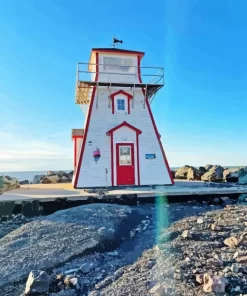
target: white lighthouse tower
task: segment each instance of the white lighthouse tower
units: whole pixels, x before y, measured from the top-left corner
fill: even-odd
[[[74,188],[85,188],[125,186],[164,185],[173,185],[173,180],[166,157],[150,106],[155,94],[164,84],[163,68],[147,67],[141,67],[141,61],[144,56],[143,52],[111,48],[92,48],[89,63],[79,63],[77,69],[76,94],[76,103],[80,105],[85,113],[84,130],[80,130],[80,141],[75,144],[75,171],[73,181]]]

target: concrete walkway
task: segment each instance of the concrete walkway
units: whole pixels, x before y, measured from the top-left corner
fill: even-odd
[[[75,189],[72,188],[72,184],[65,183],[51,184],[40,184],[22,185],[21,188],[6,192],[0,196],[0,202],[10,201],[14,201],[17,203],[21,203],[22,201],[39,200],[43,202],[48,201],[53,201],[59,198],[64,198],[70,200],[86,200],[91,197],[102,199],[104,195],[113,196],[116,198],[120,198],[124,195],[130,196],[134,194],[136,197],[141,198],[153,197],[162,195],[173,196],[203,195],[218,194],[223,195],[238,193],[247,193],[247,186],[239,185],[234,185],[226,183],[208,183],[193,181],[183,181],[179,180],[172,186],[157,186],[153,189],[152,187],[144,187],[119,189],[106,191],[101,195],[94,193],[89,193],[83,190]]]

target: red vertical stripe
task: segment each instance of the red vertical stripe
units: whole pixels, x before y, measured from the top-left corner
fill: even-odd
[[[111,138],[111,172],[112,186],[114,186],[114,146],[113,137],[113,133],[110,138]]]
[[[83,138],[82,140],[82,144],[80,154],[79,160],[77,164],[76,174],[75,175],[74,188],[77,188],[77,185],[80,172],[85,146],[87,140],[87,136],[89,127],[89,125],[91,118],[92,109],[93,107],[96,90],[96,86],[94,86],[91,98],[89,105],[88,117],[87,118],[86,125]],[[96,70],[95,81],[98,81],[99,71],[99,66],[98,53],[96,53]]]
[[[174,182],[170,168],[170,167],[167,160],[163,147],[160,137],[160,136],[157,129],[152,113],[149,102],[148,103],[148,99],[146,99],[146,103],[149,114],[153,125],[158,142],[162,153],[165,164],[166,167],[170,177],[171,183],[174,184]],[[144,90],[143,91],[144,93]]]
[[[76,142],[77,140],[75,137],[73,143],[74,141],[74,170],[76,170],[76,166],[77,164],[76,160],[77,150],[77,146],[76,148],[77,144]]]
[[[140,172],[139,157],[139,136],[137,132],[136,134],[136,141],[137,157],[137,167],[138,185],[140,185]]]

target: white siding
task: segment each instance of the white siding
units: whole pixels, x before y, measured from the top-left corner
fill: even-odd
[[[106,186],[106,176],[105,169],[108,169],[107,180],[107,185],[111,187],[111,147],[110,136],[105,135],[107,131],[126,121],[143,132],[139,137],[140,181],[140,185],[161,184],[171,184],[169,174],[166,168],[162,154],[149,113],[146,104],[144,108],[144,97],[141,90],[136,90],[134,96],[134,105],[132,108],[132,101],[130,101],[130,114],[122,113],[118,113],[112,114],[112,109],[111,102],[108,98],[109,93],[107,89],[102,88],[98,88],[98,93],[96,92],[92,109],[91,119],[89,125],[83,157],[77,185],[77,187],[83,187]],[[135,143],[136,139],[136,133],[128,128],[122,128],[114,132],[114,142],[124,142],[129,141]],[[93,158],[93,152],[96,148],[100,149],[101,157],[96,164]],[[146,159],[144,154],[155,153],[157,159]],[[135,144],[135,163],[137,160]],[[111,93],[118,91],[119,89],[112,90]],[[137,174],[137,164],[134,173]],[[138,180],[136,175],[136,185]],[[92,142],[91,146],[88,141]],[[116,181],[116,173],[115,176],[114,180]],[[124,90],[132,94],[132,92]],[[113,164],[116,165],[116,160]],[[115,150],[114,155],[115,158]]]

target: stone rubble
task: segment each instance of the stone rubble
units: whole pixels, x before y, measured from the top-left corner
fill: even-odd
[[[154,207],[150,206],[145,207],[141,205],[137,207],[142,216],[138,223],[129,230],[129,235],[125,234],[126,239],[117,247],[102,253],[95,251],[91,254],[80,256],[65,263],[60,267],[49,270],[45,270],[51,279],[47,296],[91,296],[158,295],[188,296],[215,295],[227,295],[234,296],[247,294],[247,230],[245,224],[247,220],[247,205],[233,202],[226,198],[219,198],[207,204],[191,203],[163,205]],[[20,284],[18,293],[11,292],[2,294],[8,296],[20,296],[20,288],[24,286]],[[97,233],[104,233],[105,225],[101,223]],[[158,212],[162,213],[159,217]]]

